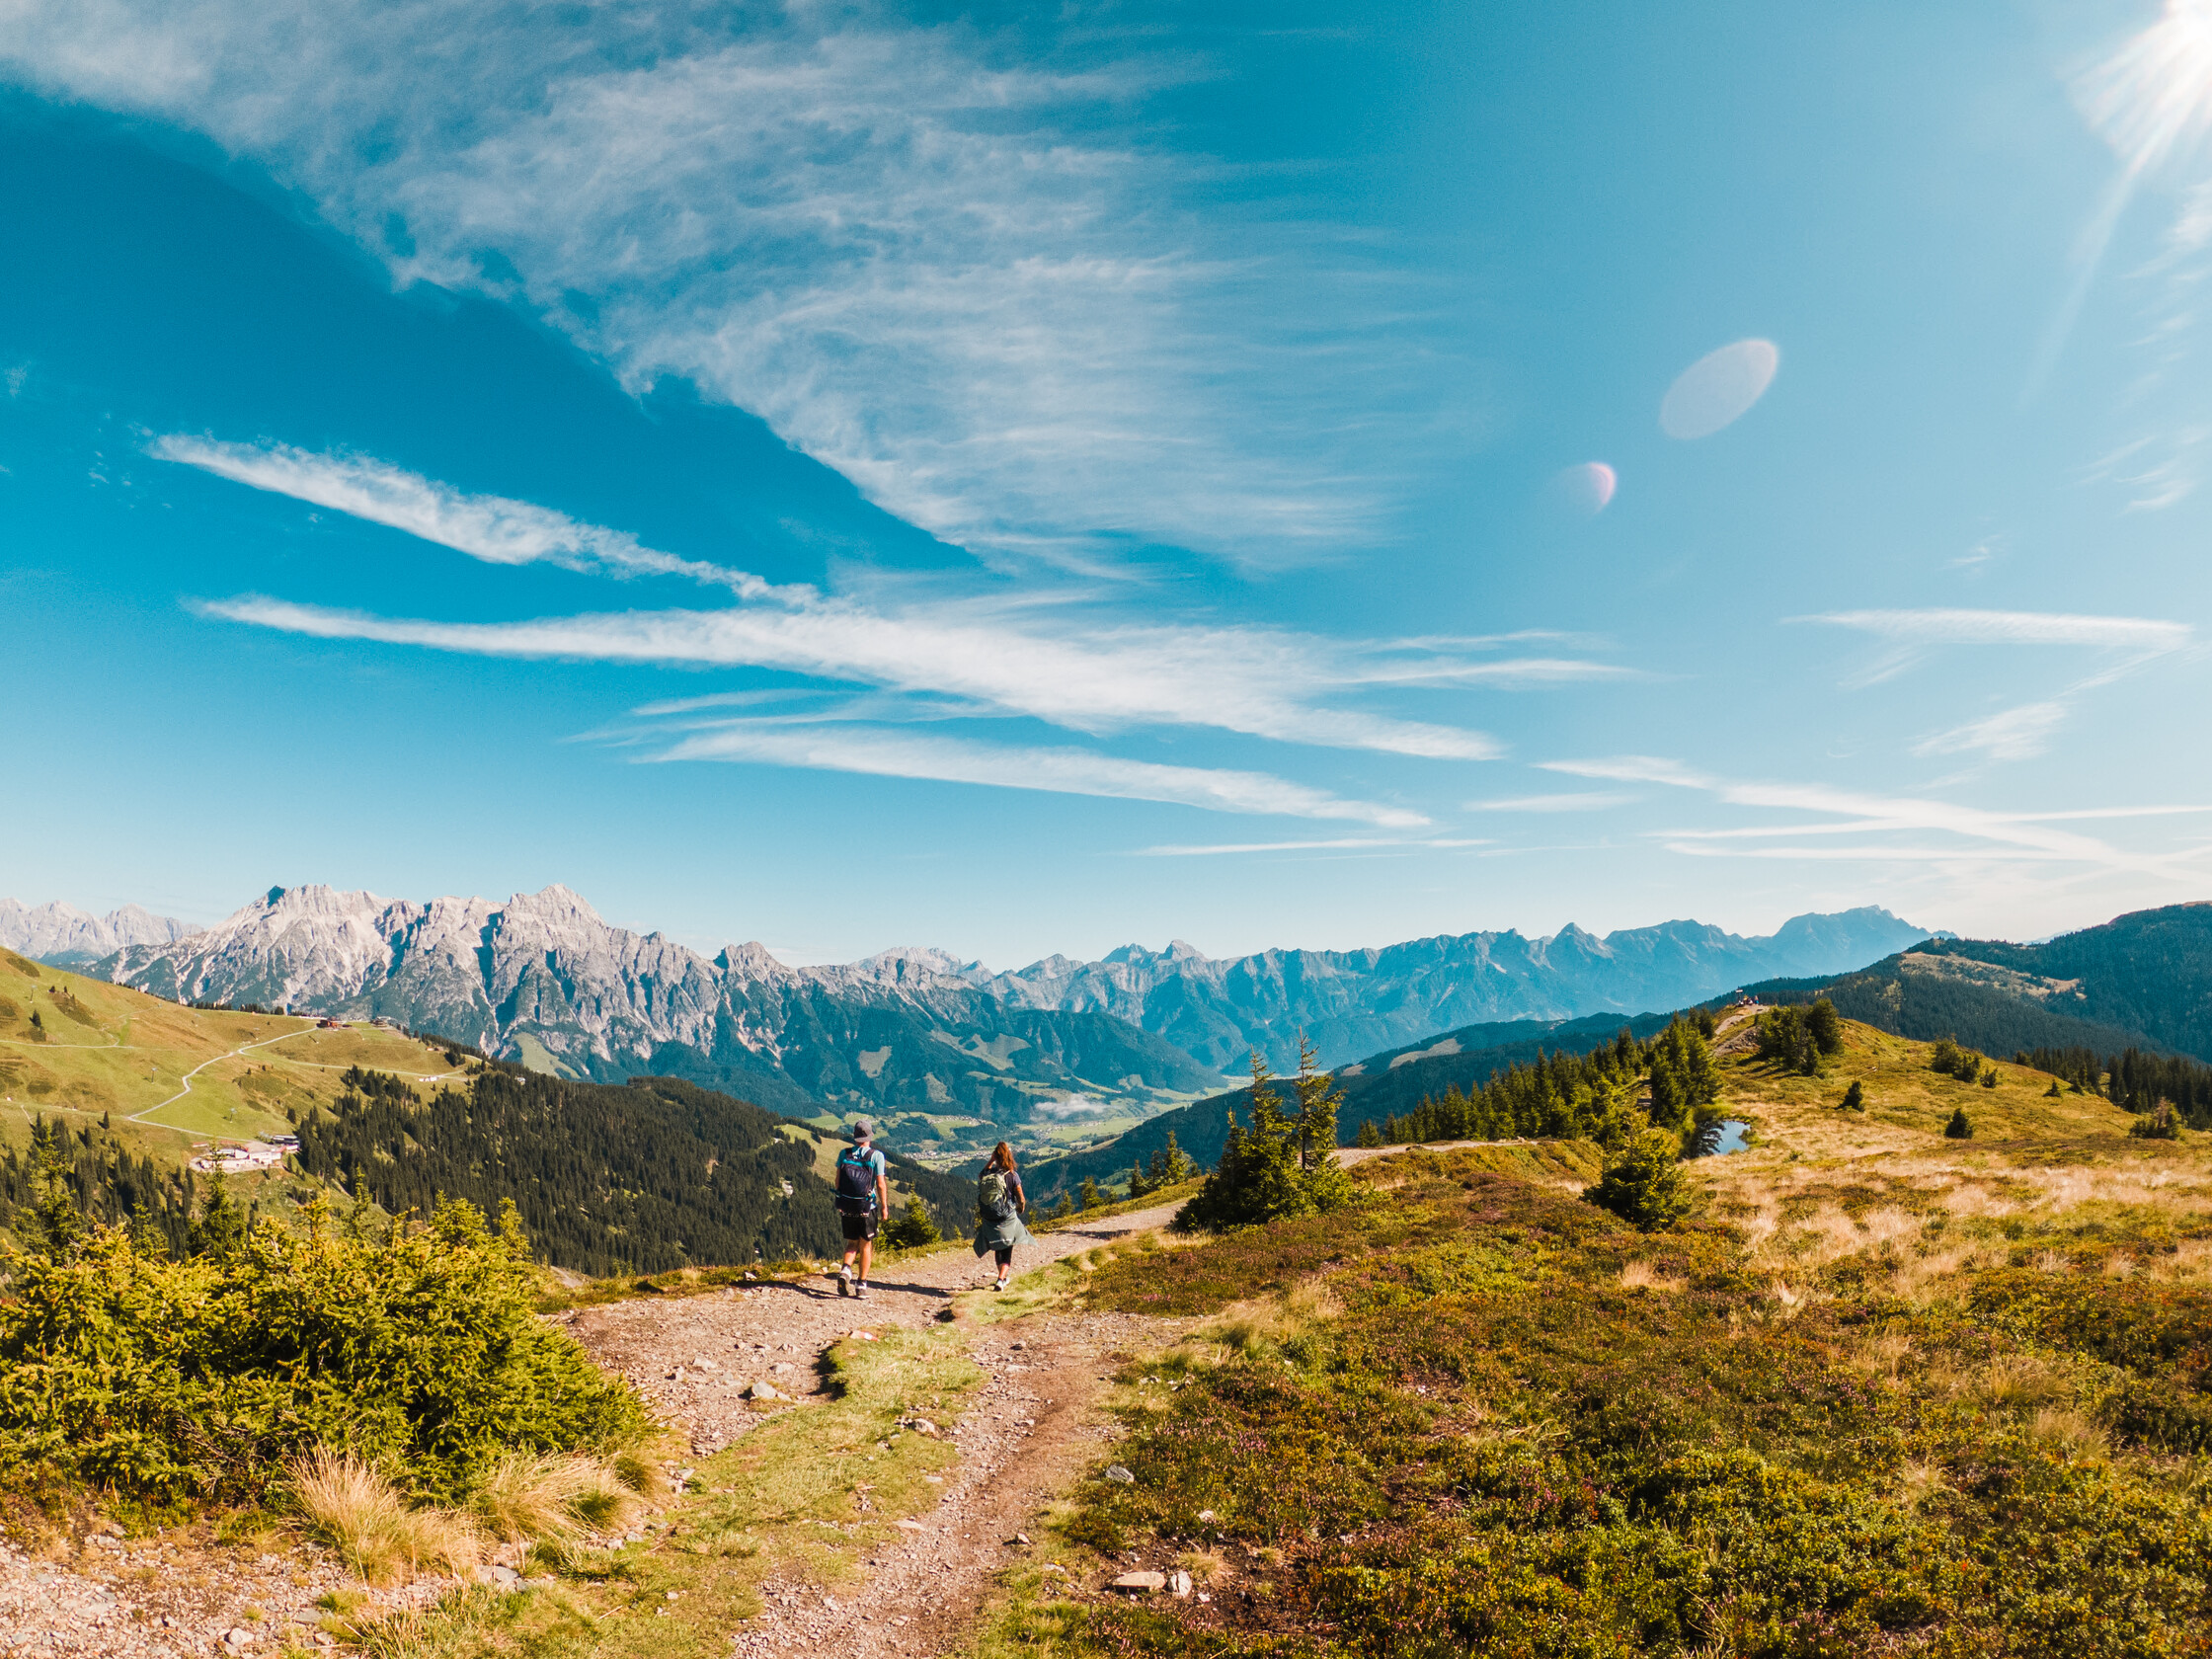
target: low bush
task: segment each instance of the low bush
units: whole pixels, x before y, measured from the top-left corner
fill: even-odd
[[[612,1452],[639,1440],[648,1427],[644,1404],[626,1384],[596,1370],[574,1339],[533,1316],[537,1280],[511,1209],[493,1228],[471,1205],[443,1203],[427,1224],[345,1224],[318,1203],[295,1235],[267,1221],[249,1228],[205,1229],[201,1254],[179,1258],[120,1227],[99,1227],[79,1240],[13,1258],[0,1310],[0,1463],[24,1478],[109,1485],[154,1502],[267,1500],[282,1488],[286,1464],[323,1447],[343,1448],[393,1477],[410,1497],[459,1502],[511,1452]]]

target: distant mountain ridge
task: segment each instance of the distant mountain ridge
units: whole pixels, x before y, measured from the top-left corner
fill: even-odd
[[[711,961],[657,933],[641,935],[605,923],[581,897],[558,885],[496,905],[479,898],[395,901],[319,886],[273,889],[217,925],[171,943],[128,946],[98,965],[102,976],[176,999],[264,1004],[354,1018],[383,1017],[573,1077],[609,1082],[640,1074],[684,1078],[782,1110],[930,1108],[1004,1123],[1028,1122],[1037,1104],[1076,1094],[1143,1104],[1210,1089],[1218,1079],[1173,1047],[1106,1015],[1018,1008],[962,981],[894,958],[848,967],[791,969],[755,943],[727,949]]]
[[[1301,1030],[1319,1048],[1323,1065],[1331,1067],[1465,1026],[1521,1020],[1555,1022],[1602,1014],[1628,1014],[1697,1004],[1754,980],[1844,973],[1931,936],[1880,908],[1867,907],[1837,913],[1796,915],[1770,936],[1746,938],[1695,920],[1679,920],[1598,936],[1571,924],[1549,938],[1491,931],[1429,938],[1355,951],[1274,950],[1234,959],[1211,959],[1179,939],[1158,953],[1132,944],[1086,964],[1054,955],[1017,972],[988,975],[971,965],[961,976],[1019,1006],[1105,1012],[1164,1038],[1212,1066],[1231,1070],[1256,1047],[1279,1068],[1294,1068]]]
[[[1906,1037],[1929,1040],[1947,1035],[1992,1055],[2023,1048],[2083,1046],[2104,1057],[2132,1046],[2212,1060],[2212,904],[2197,902],[2138,911],[2034,944],[1944,937],[1844,975],[1793,978],[1754,987],[1763,994],[1792,1000],[1828,993],[1845,1014]]]
[[[198,931],[196,925],[153,914],[136,905],[127,905],[101,916],[60,901],[28,907],[12,899],[0,898],[0,945],[21,955],[65,968],[86,967],[130,946],[160,946],[173,943]]]

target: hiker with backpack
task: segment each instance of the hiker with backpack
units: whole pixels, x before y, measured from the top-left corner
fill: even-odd
[[[996,1145],[980,1179],[978,1197],[979,1224],[974,1243],[975,1254],[981,1258],[988,1250],[995,1254],[997,1274],[994,1290],[1002,1292],[1008,1287],[1013,1249],[1020,1243],[1032,1240],[1021,1220],[1026,1211],[1026,1198],[1009,1145],[1003,1141]]]
[[[835,1164],[835,1202],[845,1245],[837,1280],[838,1295],[866,1299],[874,1240],[889,1204],[887,1160],[872,1145],[872,1125],[865,1119],[856,1119],[851,1126],[852,1143],[840,1151]],[[854,1279],[853,1266],[856,1254],[859,1266],[858,1279]]]

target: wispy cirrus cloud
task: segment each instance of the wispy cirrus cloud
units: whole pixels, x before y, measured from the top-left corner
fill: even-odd
[[[1901,645],[1928,647],[1951,645],[2020,645],[2079,646],[2134,652],[2166,653],[2187,646],[2193,634],[2189,624],[2168,620],[2100,615],[1949,608],[1849,610],[1784,618],[1791,623],[1820,623],[1869,633]]]
[[[1640,798],[1625,792],[1584,791],[1469,801],[1465,805],[1467,810],[1486,812],[1545,813],[1600,811],[1633,803]]]
[[[672,576],[730,590],[742,603],[715,609],[636,610],[489,624],[376,616],[251,594],[204,603],[203,615],[329,639],[356,639],[481,655],[777,670],[938,703],[905,711],[917,719],[952,713],[1019,714],[1094,735],[1146,726],[1209,726],[1280,742],[1462,760],[1494,758],[1502,748],[1483,732],[1344,706],[1344,698],[1410,690],[1510,689],[1621,677],[1633,671],[1584,657],[1496,654],[1498,648],[1561,640],[1545,634],[1469,638],[1341,639],[1258,626],[1124,622],[1093,587],[1026,584],[1015,593],[991,587],[949,597],[881,580],[870,596],[837,595],[646,548],[634,536],[508,498],[468,494],[371,458],[171,434],[148,446],[159,457],[406,532],[498,565],[543,563],[618,576]],[[765,694],[754,689],[656,704],[639,713],[672,717]]]
[[[1171,803],[1221,812],[1361,822],[1383,828],[1419,828],[1429,821],[1411,810],[1343,798],[1267,773],[1180,766],[1133,760],[1077,749],[991,745],[910,732],[824,727],[802,728],[735,723],[683,737],[652,757],[664,761],[706,760],[747,761],[866,774]]]
[[[775,669],[908,692],[955,694],[988,711],[1027,715],[1077,731],[1102,734],[1142,726],[1206,726],[1284,742],[1460,760],[1494,758],[1501,747],[1483,733],[1323,706],[1303,699],[1364,684],[1357,647],[1334,646],[1335,662],[1315,660],[1331,643],[1263,630],[1126,627],[1056,637],[987,605],[931,607],[893,615],[835,599],[800,607],[604,613],[487,624],[385,617],[250,595],[200,604],[204,615],[318,638],[367,641],[493,657]]]
[[[1943,860],[2027,859],[2115,870],[2166,872],[2172,860],[2119,848],[2100,838],[2051,827],[2071,815],[2006,813],[1923,797],[1878,795],[1814,784],[1728,779],[1660,757],[1630,755],[1538,762],[1542,768],[1579,777],[1670,785],[1700,793],[1731,806],[1786,811],[1814,816],[1785,823],[1728,828],[1678,829],[1653,831],[1671,850],[1689,855]],[[1956,838],[1949,842],[1900,844],[1871,839],[1858,847],[1763,848],[1740,846],[1744,840],[1839,834],[1924,834],[1934,830]],[[2096,817],[2145,816],[2173,809],[2122,809]]]
[[[1181,844],[1156,845],[1135,850],[1134,857],[1180,857],[1254,854],[1288,852],[1412,848],[1459,849],[1492,845],[1491,841],[1481,838],[1452,837],[1360,836],[1317,839],[1278,840],[1259,842]]]
[[[1792,623],[1820,623],[1869,634],[1885,642],[1889,650],[1846,678],[1846,685],[1860,687],[1885,680],[1908,669],[1929,652],[1939,648],[1995,646],[2089,649],[2102,654],[2094,668],[2052,695],[1938,731],[1915,742],[1911,752],[1921,756],[1978,753],[1993,761],[2020,761],[2043,753],[2079,696],[2191,645],[2195,632],[2189,624],[2173,620],[2092,614],[1950,608],[1850,610],[1785,618]]]
[[[548,564],[571,570],[617,577],[668,576],[727,588],[744,598],[799,597],[797,590],[776,590],[756,575],[673,556],[643,546],[634,535],[585,523],[533,504],[493,496],[467,494],[372,458],[312,453],[285,445],[227,442],[185,434],[163,434],[146,445],[148,454],[266,492],[278,494],[395,529],[486,562],[503,565]]]
[[[2018,706],[1930,737],[1913,746],[1912,753],[1922,756],[1981,752],[1996,760],[2022,760],[2045,752],[2052,733],[2063,723],[2069,710],[2062,701],[2045,701]]]
[[[969,547],[1104,562],[1127,540],[1172,543],[1271,563],[1387,532],[1394,491],[1425,451],[1461,447],[1479,418],[1454,402],[1472,377],[1436,373],[1451,351],[1424,320],[1449,313],[1441,286],[1378,265],[1355,227],[1275,212],[1268,183],[1162,143],[1143,113],[1147,95],[1208,71],[1137,43],[1118,55],[1092,33],[1077,72],[1035,67],[1036,30],[1015,40],[966,23],[919,24],[868,7],[701,8],[665,0],[565,8],[468,0],[53,0],[0,11],[0,65],[71,99],[177,122],[263,166],[405,279],[486,291],[543,316],[638,387],[673,374],[751,412],[896,514]]]

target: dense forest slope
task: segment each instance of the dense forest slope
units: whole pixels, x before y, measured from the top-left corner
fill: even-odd
[[[1335,1071],[1344,1098],[1338,1119],[1339,1140],[1350,1145],[1362,1126],[1411,1111],[1423,1098],[1482,1085],[1495,1073],[1562,1051],[1579,1055],[1614,1038],[1623,1028],[1641,1040],[1665,1028],[1672,1015],[1643,1013],[1625,1019],[1609,1014],[1562,1022],[1515,1021],[1470,1025],[1405,1049],[1387,1051]],[[1172,1133],[1179,1147],[1204,1169],[1221,1156],[1229,1111],[1248,1116],[1249,1089],[1223,1092],[1151,1119],[1099,1146],[1033,1164],[1025,1178],[1033,1195],[1048,1199],[1077,1188],[1086,1177],[1103,1185],[1118,1184],[1133,1166],[1146,1166]]]
[[[2042,998],[2072,1015],[2109,1027],[2142,1032],[2159,1044],[2206,1060],[2212,1060],[2212,903],[2191,903],[2124,914],[2108,922],[2028,946],[1982,940],[1946,940],[1930,948],[1937,956],[1978,962],[2042,981],[2052,988]]]
[[[512,1199],[542,1260],[592,1276],[837,1254],[841,1239],[825,1172],[838,1143],[757,1106],[675,1079],[640,1077],[618,1086],[575,1082],[487,1066],[462,1089],[443,1088],[426,1100],[399,1077],[351,1071],[347,1097],[301,1124],[299,1161],[306,1172],[369,1198],[387,1212],[430,1213],[439,1197],[466,1199],[488,1215]],[[894,1212],[908,1192],[918,1193],[942,1228],[966,1227],[973,1208],[971,1185],[891,1155]]]
[[[1761,982],[1748,988],[1765,1001],[1807,1002],[1820,995],[1832,999],[1843,1014],[1893,1034],[1923,1040],[1948,1037],[1987,1053],[2008,1054],[2030,1049],[2084,1047],[2104,1056],[2134,1047],[2155,1053],[2195,1052],[2154,1027],[2130,1027],[2091,1018],[2091,1000],[2080,981],[2051,980],[1979,959],[1935,942],[1850,975]],[[2176,1002],[2188,993],[2175,987]]]

